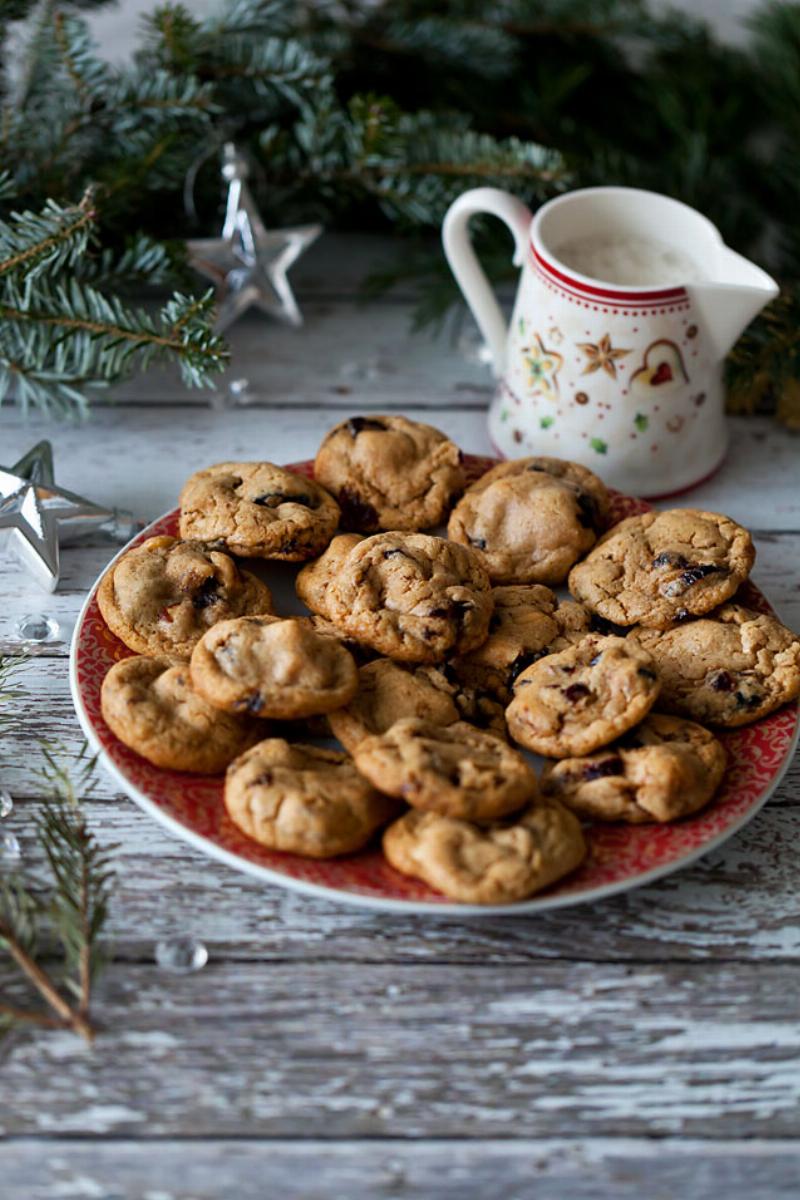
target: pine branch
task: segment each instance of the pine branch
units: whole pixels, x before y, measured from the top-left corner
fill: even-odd
[[[74,264],[86,250],[96,216],[93,191],[89,188],[77,206],[65,208],[50,200],[41,215],[30,212],[13,213],[10,223],[0,222],[0,277],[17,273],[23,280],[32,281],[45,270]]]
[[[110,858],[115,847],[100,848],[87,826],[79,803],[92,792],[96,763],[84,746],[73,775],[64,769],[51,749],[43,747],[45,765],[41,774],[49,793],[36,820],[36,832],[50,869],[51,885],[49,901],[40,901],[19,874],[0,882],[0,949],[6,952],[13,964],[56,1016],[4,1002],[0,1003],[0,1022],[5,1029],[21,1021],[49,1028],[69,1028],[91,1042],[96,1034],[90,1016],[92,985],[107,959],[100,940],[106,922],[113,878]],[[46,918],[57,934],[63,953],[63,990],[39,959],[38,947],[42,923]]]

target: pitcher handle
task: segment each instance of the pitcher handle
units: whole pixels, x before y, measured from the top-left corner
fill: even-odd
[[[446,213],[442,231],[444,250],[449,264],[491,353],[493,374],[498,378],[503,372],[507,335],[507,324],[491,286],[477,258],[471,242],[468,225],[471,217],[481,213],[489,213],[501,219],[511,231],[515,241],[514,265],[522,267],[527,249],[532,214],[522,201],[499,189],[487,187],[469,190],[456,199]]]

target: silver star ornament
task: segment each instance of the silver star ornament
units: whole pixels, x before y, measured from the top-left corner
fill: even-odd
[[[81,538],[90,531],[108,530],[123,517],[132,522],[129,514],[99,506],[84,498],[57,486],[54,479],[52,445],[47,441],[41,441],[11,467],[0,466],[0,541],[47,591],[55,591],[60,573],[59,538],[64,541]]]
[[[301,327],[303,319],[287,277],[288,269],[322,233],[322,226],[317,224],[273,231],[266,229],[246,181],[249,173],[248,164],[231,142],[224,146],[222,174],[228,185],[226,214],[221,236],[217,238],[189,240],[187,246],[190,264],[215,284],[217,291],[217,318],[215,327],[218,332],[226,330],[247,310],[254,307],[292,326]]]

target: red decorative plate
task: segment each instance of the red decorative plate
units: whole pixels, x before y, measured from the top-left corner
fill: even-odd
[[[98,609],[95,584],[81,612],[74,635],[71,656],[71,686],[76,712],[87,737],[118,784],[137,804],[180,837],[213,858],[270,883],[374,909],[398,912],[520,913],[582,903],[636,887],[678,869],[721,844],[755,815],[779,782],[791,760],[798,736],[798,707],[790,705],[748,727],[720,734],[729,756],[729,768],[716,800],[700,814],[666,826],[593,825],[588,830],[589,855],[581,869],[553,888],[528,901],[505,907],[459,905],[391,869],[378,849],[331,861],[310,860],[269,850],[246,838],[228,819],[222,800],[222,777],[198,777],[156,768],[121,743],[103,722],[100,703],[101,684],[110,665],[132,653],[107,629]],[[292,570],[271,565],[269,579],[281,611],[301,611],[291,586]],[[128,545],[134,545],[155,534],[177,534],[178,510],[159,518]],[[616,493],[611,507],[614,521],[649,509],[645,502]],[[747,583],[739,594],[744,603],[761,611],[772,611],[761,591]],[[495,460],[468,456],[466,466],[471,480],[480,476]],[[313,464],[299,463],[291,468],[310,475]]]

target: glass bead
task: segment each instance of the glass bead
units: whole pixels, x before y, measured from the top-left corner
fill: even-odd
[[[43,613],[36,613],[27,615],[19,619],[16,625],[16,630],[19,636],[25,641],[33,643],[44,643],[59,640],[61,629],[58,620]]]
[[[208,961],[208,952],[206,946],[200,941],[192,938],[182,937],[174,937],[158,942],[155,952],[155,956],[158,966],[164,970],[179,974],[188,974],[202,969]]]
[[[13,867],[18,864],[22,856],[21,847],[18,839],[15,834],[9,831],[4,831],[0,833],[0,867]]]

